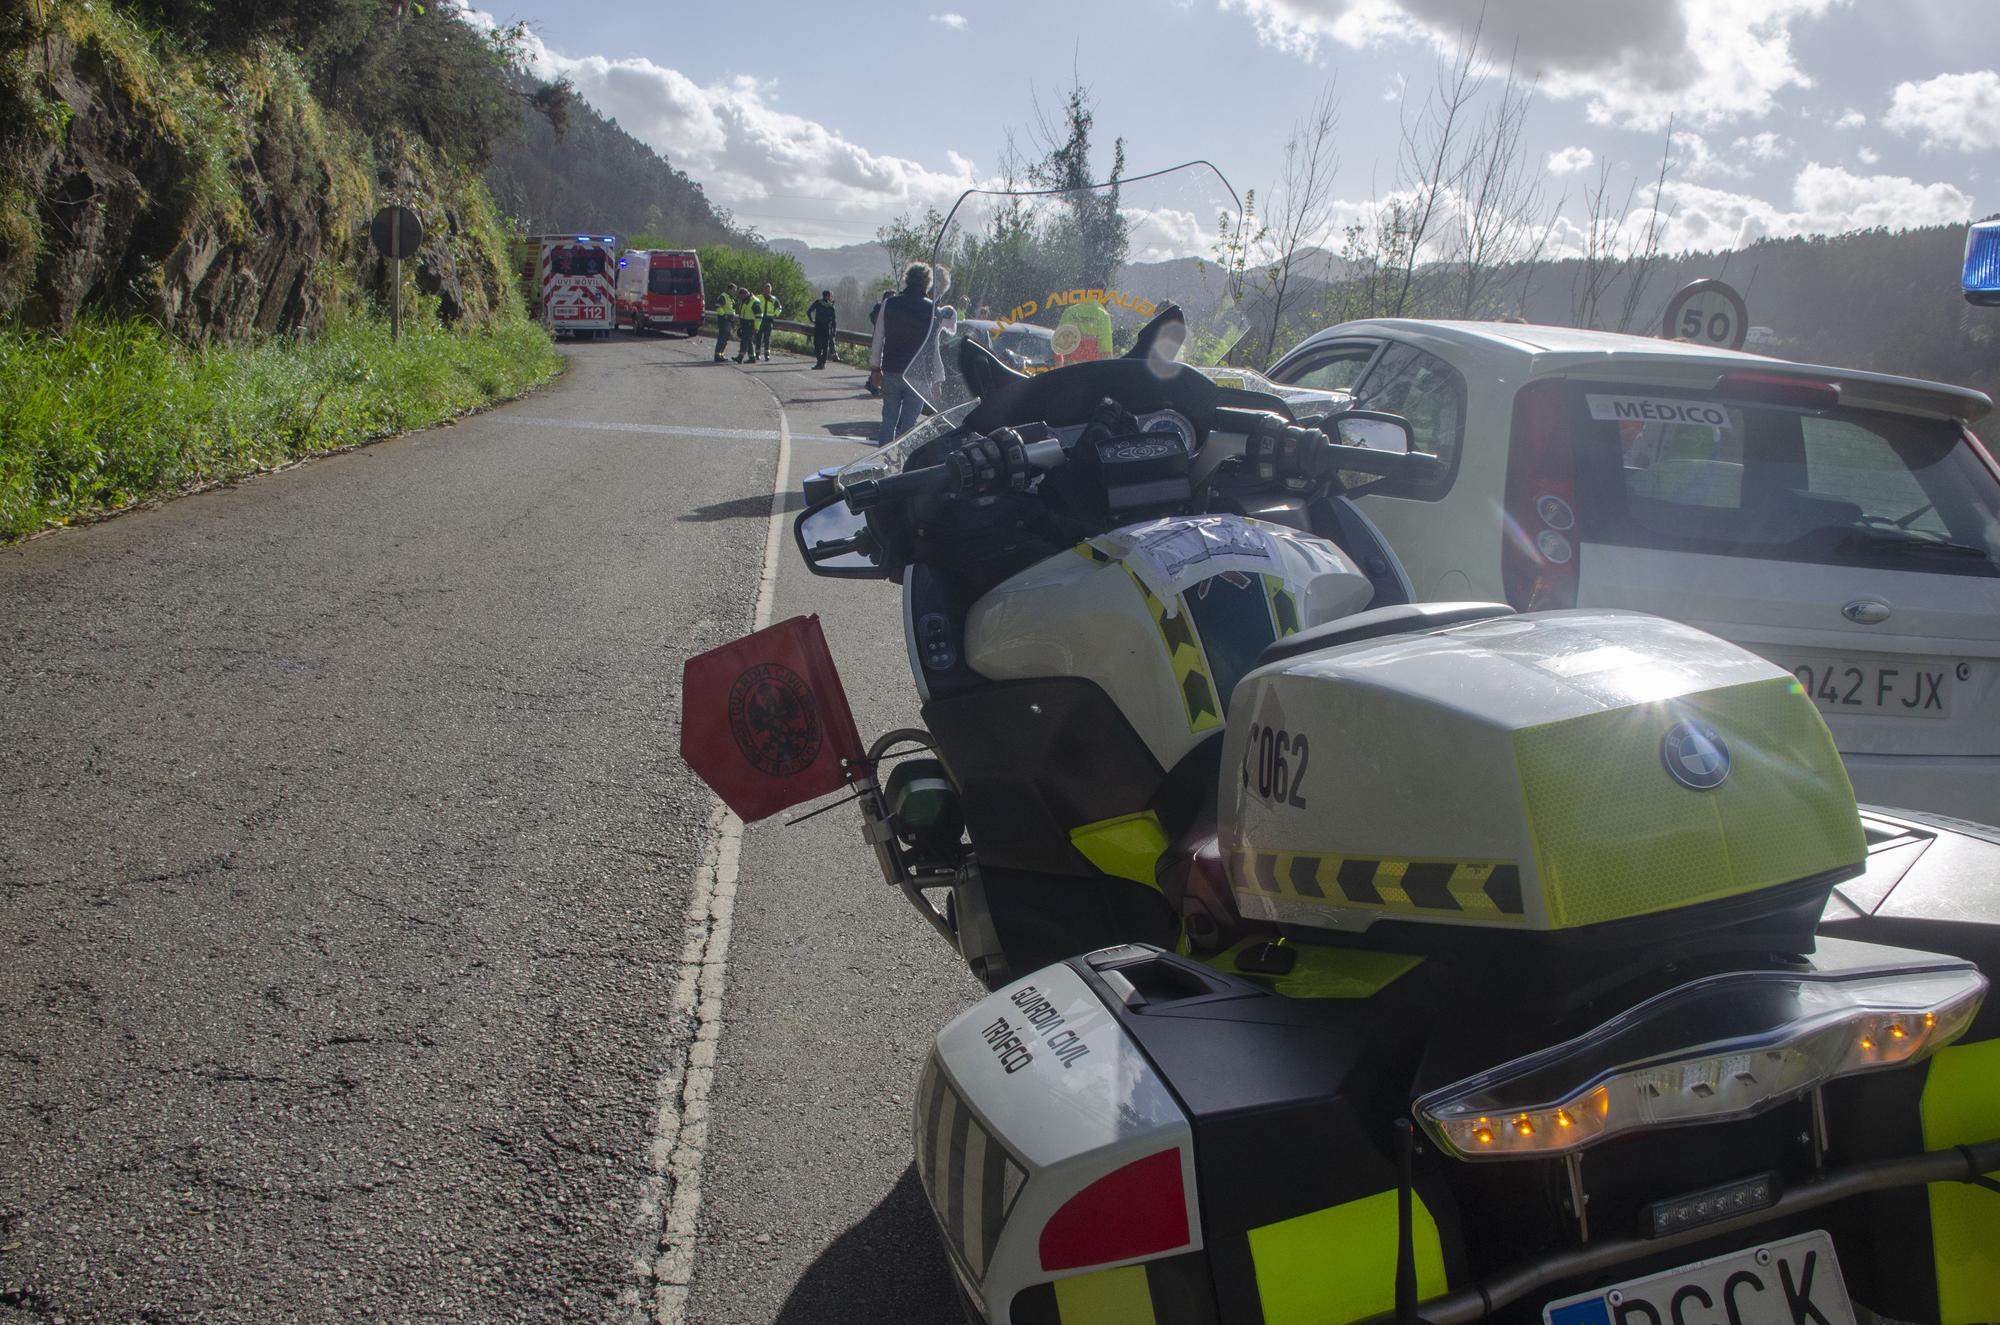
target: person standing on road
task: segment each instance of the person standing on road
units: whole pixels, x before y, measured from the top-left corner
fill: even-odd
[[[717,335],[714,348],[714,362],[724,362],[735,318],[735,296],[738,288],[731,282],[718,298],[715,307],[715,314],[717,322]]]
[[[745,286],[738,307],[739,317],[738,322],[739,336],[736,360],[739,364],[755,358],[755,343],[758,325],[761,315],[761,300]]]
[[[829,358],[834,356],[837,310],[830,290],[823,290],[821,296],[807,307],[806,315],[813,328],[814,349],[816,356],[815,369],[824,369]]]
[[[884,289],[880,297],[870,309],[868,315],[871,328],[878,328],[880,312],[884,302],[895,295],[895,289]],[[882,385],[882,371],[878,368],[872,368],[866,383],[868,394],[880,397]]]
[[[757,350],[763,360],[769,362],[770,343],[775,321],[782,310],[779,302],[775,297],[773,283],[766,282],[761,299],[761,310],[757,338]]]
[[[903,291],[882,300],[871,343],[870,368],[881,373],[883,406],[880,442],[886,445],[919,422],[923,402],[919,393],[906,379],[906,374],[931,335],[936,309],[928,294],[932,273],[926,264],[913,262],[907,270]]]

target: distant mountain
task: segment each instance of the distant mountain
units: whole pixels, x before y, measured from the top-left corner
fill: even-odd
[[[566,132],[559,138],[541,115],[525,109],[520,139],[498,147],[484,177],[503,216],[530,234],[570,230],[610,233],[625,239],[641,234],[663,236],[678,246],[747,242],[732,226],[729,213],[708,201],[701,186],[660,154],[577,97],[571,104]]]
[[[798,261],[810,284],[818,288],[833,288],[844,278],[851,277],[861,284],[889,283],[891,260],[887,249],[878,243],[866,242],[830,248],[817,248],[795,239],[770,239],[765,244],[772,251],[792,256]]]

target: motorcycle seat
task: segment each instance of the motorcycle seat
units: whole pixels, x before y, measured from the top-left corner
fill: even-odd
[[[1515,614],[1515,609],[1505,604],[1481,602],[1454,602],[1450,603],[1410,603],[1368,610],[1314,627],[1275,641],[1264,649],[1256,665],[1262,666],[1341,645],[1400,634],[1432,630]]]

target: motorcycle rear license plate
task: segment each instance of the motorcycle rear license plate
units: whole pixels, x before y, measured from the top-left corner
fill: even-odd
[[[1674,1325],[1701,1320],[1728,1320],[1734,1325],[1854,1325],[1855,1318],[1829,1234],[1817,1230],[1546,1304],[1543,1311],[1544,1325]]]

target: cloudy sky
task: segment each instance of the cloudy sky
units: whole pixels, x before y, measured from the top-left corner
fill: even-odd
[[[1289,128],[1327,79],[1338,83],[1341,214],[1355,216],[1393,187],[1398,122],[1433,81],[1438,57],[1483,15],[1483,44],[1536,82],[1526,144],[1553,197],[1569,196],[1570,235],[1587,186],[1608,163],[1617,182],[1655,175],[1672,117],[1671,245],[1724,248],[1763,236],[1958,222],[2000,210],[2000,69],[1995,0],[1149,0],[1041,0],[836,3],[516,0],[511,8],[488,4],[496,18],[529,22],[541,71],[568,76],[588,100],[704,183],[710,195],[767,234],[826,244],[867,240],[887,217],[950,198],[994,171],[1009,139],[1031,121],[1036,97],[1051,105],[1076,71],[1097,97],[1101,141],[1123,135],[1133,171],[1197,156],[1215,161],[1238,187],[1269,195]]]

